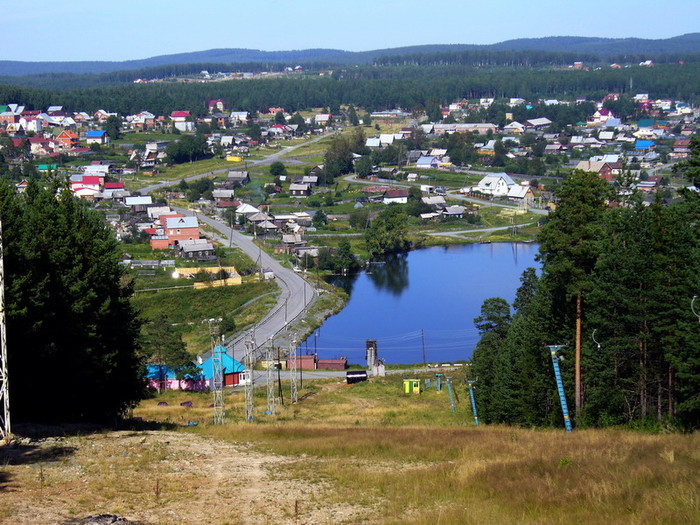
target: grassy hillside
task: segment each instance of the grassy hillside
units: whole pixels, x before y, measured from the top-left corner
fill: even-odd
[[[142,523],[280,523],[457,524],[466,523],[692,523],[700,521],[697,479],[700,466],[700,441],[697,434],[641,434],[619,429],[596,430],[524,429],[500,426],[474,426],[467,395],[457,372],[453,374],[458,400],[454,414],[451,410],[447,391],[428,390],[419,395],[402,394],[401,375],[350,385],[332,379],[310,383],[306,373],[298,404],[278,408],[276,416],[264,415],[266,388],[257,389],[255,423],[243,423],[243,392],[226,394],[227,424],[211,426],[211,395],[173,392],[143,402],[134,413],[144,419],[140,430],[69,436],[65,438],[35,441],[0,451],[0,523],[75,523],[84,516],[111,513]],[[179,405],[192,400],[193,407]],[[166,430],[152,430],[158,424]]]

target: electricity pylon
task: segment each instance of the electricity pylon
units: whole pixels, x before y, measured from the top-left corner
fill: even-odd
[[[255,342],[249,337],[245,342],[246,352],[244,358],[244,365],[246,369],[248,378],[245,384],[245,420],[252,422],[254,418],[254,376],[253,371],[255,364],[255,358],[254,354]]]
[[[0,219],[0,405],[0,441],[10,442],[11,434],[11,424],[9,398],[9,387],[8,380],[6,334],[4,288],[5,277],[4,270],[4,256],[2,238],[2,223]]]
[[[274,374],[273,373],[274,369],[273,364],[274,361],[273,356],[273,350],[272,339],[269,339],[266,353],[267,369],[267,395],[268,413],[273,416],[276,412],[276,400],[277,396],[275,390]]]

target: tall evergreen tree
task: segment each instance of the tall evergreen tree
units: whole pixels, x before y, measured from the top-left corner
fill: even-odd
[[[507,333],[511,318],[510,306],[503,298],[493,297],[485,300],[481,308],[480,316],[474,319],[474,323],[479,331],[481,337],[473,353],[471,363],[470,376],[478,381],[476,388],[478,395],[477,401],[484,422],[496,422],[503,421],[503,409],[509,394],[507,378],[512,367],[501,354],[504,339]]]
[[[13,416],[17,421],[104,421],[117,416],[136,402],[143,394],[142,364],[137,354],[140,323],[130,303],[131,287],[125,280],[114,235],[105,227],[103,218],[73,197],[69,190],[50,183],[44,187],[32,181],[23,195],[17,195],[11,185],[0,184],[0,204],[4,233],[8,359]]]
[[[606,198],[609,194],[607,183],[595,174],[576,170],[567,177],[557,193],[557,208],[551,215],[539,234],[540,250],[539,258],[543,264],[543,280],[556,291],[555,299],[559,304],[562,312],[569,312],[573,309],[575,348],[574,346],[575,370],[575,407],[576,419],[580,418],[583,404],[583,396],[581,376],[581,363],[583,304],[584,295],[591,289],[590,276],[598,256],[598,243],[601,233],[604,208]],[[565,317],[562,322],[568,321]]]

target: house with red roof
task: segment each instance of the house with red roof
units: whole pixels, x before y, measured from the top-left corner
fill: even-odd
[[[194,131],[195,127],[195,123],[193,122],[193,118],[190,112],[185,110],[178,111],[173,111],[170,115],[170,119],[174,127],[180,131],[189,132]]]
[[[93,201],[101,195],[102,186],[100,176],[92,176],[82,175],[84,176],[71,177],[71,190],[75,196],[86,200]]]
[[[213,99],[215,100],[210,100],[208,103],[208,107],[209,113],[220,112],[226,111],[225,110],[225,101],[222,99]]]
[[[170,116],[171,120],[174,122],[182,122],[186,121],[187,118],[192,118],[192,114],[188,111],[182,110],[180,111],[173,111]]]
[[[594,113],[589,121],[589,124],[594,125],[603,124],[607,122],[607,120],[614,117],[613,113],[609,109],[605,108],[601,108]]]
[[[41,135],[35,135],[29,139],[30,149],[32,154],[39,157],[48,155],[53,152],[61,146],[55,140],[47,138]]]
[[[668,155],[672,158],[677,159],[684,159],[688,157],[691,152],[690,148],[691,140],[689,139],[679,139],[674,142],[673,147],[673,151]]]
[[[398,203],[401,204],[407,204],[408,200],[409,193],[407,189],[399,188],[392,188],[385,191],[383,198],[383,203],[386,204]]]

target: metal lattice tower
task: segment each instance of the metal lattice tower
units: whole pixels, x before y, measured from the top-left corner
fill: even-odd
[[[255,345],[253,340],[249,338],[245,342],[245,349],[244,364],[248,377],[245,383],[245,417],[246,421],[253,421],[254,417],[254,376],[253,371],[255,364],[255,360],[254,351]]]
[[[214,424],[223,424],[225,419],[225,413],[224,394],[223,390],[224,384],[223,357],[223,353],[226,349],[221,345],[217,345],[216,330],[221,319],[209,319],[210,337],[212,349],[212,375],[210,387],[213,395],[213,420]]]
[[[296,345],[296,339],[294,338],[291,343],[290,348],[288,355],[289,370],[290,384],[290,403],[295,404],[298,400],[298,392],[296,379],[297,367],[297,358],[296,354],[297,350]]]
[[[2,223],[0,219],[0,404],[2,405],[0,415],[0,440],[9,442],[11,435],[8,375],[7,364],[6,330],[5,313],[4,286],[5,281],[4,266],[4,256],[2,238]]]
[[[269,339],[266,353],[267,369],[267,397],[268,413],[273,416],[276,412],[276,402],[277,398],[275,386],[273,360],[273,349],[272,340]]]

